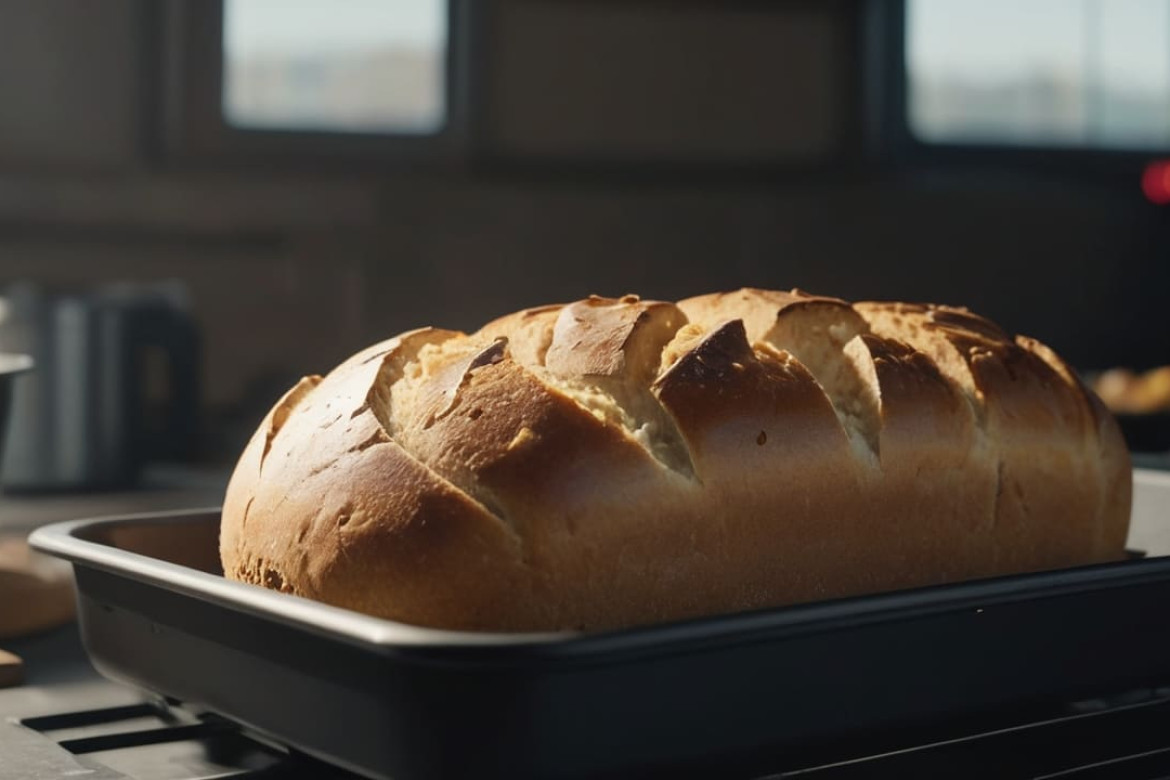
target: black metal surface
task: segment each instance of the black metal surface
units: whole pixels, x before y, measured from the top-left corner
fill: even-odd
[[[1068,701],[1170,685],[1170,622],[1162,618],[1170,596],[1170,559],[1157,559],[980,582],[603,635],[515,637],[436,632],[379,621],[179,566],[182,555],[205,561],[212,556],[192,540],[214,544],[215,513],[88,521],[43,530],[33,538],[37,546],[75,561],[82,630],[90,656],[104,674],[213,712],[330,763],[378,777],[575,777],[669,771],[671,775],[757,776],[903,749],[911,732],[919,745],[1069,714]],[[105,544],[159,530],[189,537],[169,563]]]
[[[63,713],[45,718],[25,718],[0,726],[0,747],[6,760],[0,764],[0,777],[42,780],[83,776],[97,780],[200,780],[211,777],[239,780],[356,780],[356,776],[297,754],[277,749],[256,740],[225,721],[195,715],[158,703]],[[1019,778],[1087,780],[1145,780],[1170,776],[1170,690],[1138,692],[1146,699],[1103,703],[1100,709],[1022,726],[968,735],[938,743],[916,745],[900,750],[821,765],[811,765],[769,776],[776,779],[845,780],[881,778]],[[60,740],[54,729],[102,729],[107,746],[96,755],[79,757],[69,740]],[[192,740],[190,726],[175,723],[206,723],[209,732]],[[712,771],[709,777],[728,777],[722,771]]]
[[[357,780],[352,774],[256,740],[230,723],[208,715],[196,714],[158,702],[63,712],[41,717],[13,718],[0,726],[0,776],[7,780],[64,780],[81,776],[95,780],[205,780],[212,777],[239,780]],[[1138,691],[1107,701],[1082,702],[1064,717],[976,733],[941,742],[921,744],[915,731],[901,735],[909,747],[880,754],[844,758],[851,746],[839,745],[840,758],[827,764],[811,764],[767,777],[819,780],[856,780],[878,778],[1019,778],[1087,780],[1145,780],[1170,776],[1170,690]],[[95,744],[101,739],[102,750],[78,757],[78,745]],[[715,769],[709,777],[729,777],[726,773]],[[192,725],[206,728],[193,737]]]
[[[817,780],[849,780],[853,778],[893,777],[901,778],[944,777],[953,780],[1014,777],[1028,778],[1095,777],[1108,766],[1114,774],[1103,775],[1113,778],[1159,777],[1156,772],[1170,773],[1170,690],[1148,691],[1148,701],[1120,705],[1098,712],[1077,714],[1016,727],[969,735],[937,743],[920,745],[857,761],[846,761],[782,773],[778,777]]]
[[[343,780],[352,776],[314,762],[308,762],[248,737],[232,724],[210,716],[199,717],[157,702],[134,705],[65,712],[49,716],[14,719],[0,728],[0,746],[4,760],[0,762],[0,777],[45,780],[83,776],[89,780],[200,780],[211,777],[236,778],[288,778],[313,776],[325,780]],[[90,735],[61,739],[62,730],[74,735],[88,731]]]

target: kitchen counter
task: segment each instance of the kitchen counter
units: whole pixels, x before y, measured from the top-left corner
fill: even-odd
[[[55,522],[99,516],[220,506],[231,471],[222,469],[165,466],[147,469],[137,488],[116,491],[39,494],[0,495],[0,534],[25,534],[39,526]]]

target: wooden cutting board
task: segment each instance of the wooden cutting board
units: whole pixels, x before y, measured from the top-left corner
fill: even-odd
[[[71,567],[66,562],[45,556],[30,549],[23,537],[0,537],[0,640],[31,634],[59,626],[71,621],[75,614],[75,598]]]
[[[0,537],[0,640],[27,635],[62,625],[73,619],[75,612],[75,599],[71,568],[64,562],[44,556],[31,550],[23,537]],[[24,680],[24,665],[21,658],[0,648],[0,688],[18,685]]]
[[[0,649],[0,688],[15,686],[23,682],[24,676],[24,669],[22,659],[14,654]]]

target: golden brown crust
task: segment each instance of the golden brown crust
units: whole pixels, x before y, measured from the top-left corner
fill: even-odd
[[[787,600],[804,601],[865,591],[868,585],[867,567],[855,565],[865,557],[858,545],[847,543],[862,490],[863,470],[853,461],[849,442],[826,395],[806,368],[790,355],[764,346],[754,350],[748,343],[742,321],[731,320],[717,327],[656,382],[655,391],[682,431],[702,482],[701,515],[686,523],[710,534],[701,545],[709,557],[701,580],[716,612],[718,604],[739,603],[741,609],[770,605],[783,589]],[[818,487],[815,477],[832,471],[836,487],[829,493]],[[817,560],[817,566],[800,566],[800,560]]]
[[[916,304],[847,302],[802,293],[748,289],[670,302],[597,298],[516,312],[469,335],[432,329],[412,331],[358,353],[324,377],[305,378],[273,407],[241,456],[224,501],[220,553],[227,576],[403,622],[459,629],[508,630],[604,629],[1120,558],[1126,537],[1131,487],[1128,455],[1113,417],[1055,353],[1032,339],[1017,338],[965,309]]]
[[[392,441],[377,413],[377,377],[406,353],[452,335],[441,331],[417,331],[364,350],[330,373],[323,381],[304,381],[278,404],[268,420],[284,419],[283,427],[266,423],[246,451],[227,492],[221,535],[221,556],[227,576],[374,614],[411,621],[420,610],[437,624],[466,628],[487,628],[508,617],[491,614],[490,605],[514,596],[524,584],[519,541],[501,521]],[[518,627],[538,618],[520,619],[520,610],[513,610]],[[446,571],[440,582],[433,581],[435,571]],[[258,457],[266,440],[267,453]]]
[[[523,365],[536,366],[543,365],[553,337],[553,329],[560,313],[564,307],[561,303],[522,310],[499,318],[482,327],[472,338],[476,341],[491,341],[501,337],[508,338],[510,352],[515,360]]]
[[[966,391],[985,441],[992,450],[997,469],[994,527],[995,569],[1004,573],[1032,568],[1052,568],[1121,558],[1122,548],[1102,549],[1100,539],[1120,535],[1105,525],[1128,527],[1128,513],[1103,519],[1094,508],[1102,504],[1102,494],[1111,488],[1102,481],[1103,469],[1087,391],[1078,383],[1071,382],[1038,354],[1004,335],[997,326],[965,311],[943,307],[911,307],[903,305],[861,304],[857,306],[876,333],[903,338],[917,349],[934,356],[942,370]],[[1052,518],[1062,518],[1055,533]]]
[[[761,341],[774,326],[777,319],[790,310],[803,308],[811,304],[843,310],[850,308],[846,302],[836,298],[811,295],[799,289],[794,289],[788,292],[749,288],[743,288],[733,292],[721,292],[692,297],[679,302],[678,306],[692,322],[708,324],[732,317],[742,319],[749,343]]]
[[[950,582],[995,571],[994,507],[996,491],[996,463],[982,443],[975,416],[959,388],[946,378],[930,358],[901,341],[866,334],[851,342],[847,353],[858,363],[867,382],[876,389],[880,431],[878,445],[881,479],[870,487],[869,501],[900,508],[889,517],[887,558],[901,563],[900,574],[904,585]]]
[[[1101,560],[1110,560],[1116,556],[1116,551],[1125,545],[1132,500],[1130,480],[1132,464],[1128,449],[1116,420],[1101,401],[1082,381],[1066,362],[1046,345],[1032,338],[1018,336],[1016,340],[1019,345],[1040,357],[1067,382],[1069,387],[1078,389],[1077,398],[1083,402],[1081,409],[1085,416],[1081,426],[1084,445],[1089,448],[1096,447],[1098,458],[1089,459],[1088,468],[1094,473],[1090,479],[1098,486],[1096,508],[1096,526],[1099,531],[1097,554]]]

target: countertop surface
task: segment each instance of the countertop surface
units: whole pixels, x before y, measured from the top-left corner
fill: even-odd
[[[145,471],[139,485],[133,489],[115,491],[31,494],[0,494],[0,535],[27,533],[35,528],[49,523],[100,516],[171,510],[216,507],[221,504],[230,474],[228,470],[207,468],[154,467]]]

